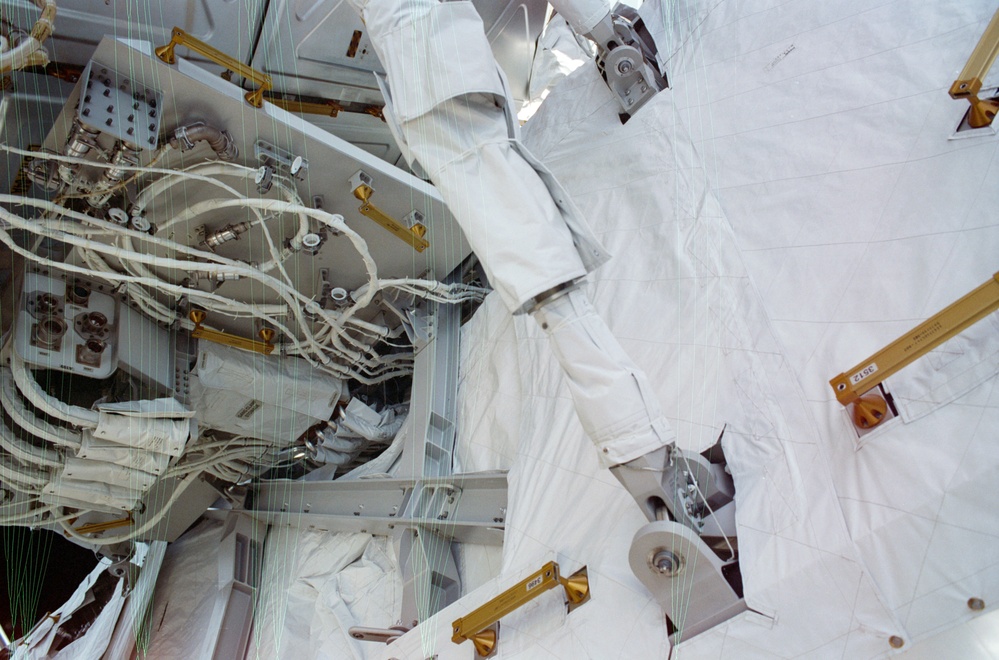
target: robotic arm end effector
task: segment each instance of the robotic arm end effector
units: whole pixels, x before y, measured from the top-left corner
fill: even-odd
[[[576,7],[562,7],[567,4],[576,5],[578,0],[553,0],[552,4],[568,21],[576,32],[594,42],[597,48],[596,63],[601,75],[622,107],[621,118],[624,123],[659,92],[668,87],[666,73],[658,55],[658,48],[640,16],[633,8],[618,4],[591,27],[574,19],[587,14]]]

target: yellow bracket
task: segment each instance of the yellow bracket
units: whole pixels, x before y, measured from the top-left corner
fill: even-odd
[[[228,71],[235,72],[259,87],[255,90],[246,93],[244,97],[249,104],[257,108],[262,108],[264,92],[272,89],[272,80],[269,75],[259,72],[226,54],[188,34],[178,27],[173,27],[171,42],[155,49],[155,54],[164,62],[171,65],[175,64],[176,58],[174,51],[177,46],[183,46],[223,67]]]
[[[829,381],[839,402],[845,406],[855,402],[864,394],[898,371],[999,308],[999,271],[991,279],[851,369]]]
[[[383,212],[369,201],[373,191],[369,186],[362,184],[353,190],[354,197],[362,201],[359,211],[365,216],[371,219],[405,242],[412,246],[417,252],[422,252],[431,244],[423,238],[426,234],[427,229],[424,225],[417,223],[408,228]]]
[[[118,519],[109,521],[84,524],[79,527],[73,530],[80,534],[89,534],[96,533],[127,526],[135,524],[130,513],[128,516],[122,519]]]
[[[206,311],[198,310],[192,310],[189,315],[190,320],[196,324],[191,333],[192,337],[262,354],[269,355],[274,349],[273,340],[275,336],[274,330],[269,328],[261,328],[259,335],[265,341],[258,341],[229,334],[219,331],[205,328],[201,325],[207,317]]]
[[[982,80],[992,66],[999,52],[999,10],[997,10],[957,79],[952,85],[949,91],[950,96],[955,99],[967,99],[972,106],[968,118],[969,125],[974,128],[980,128],[991,124],[996,115],[999,105],[996,101],[979,99],[977,95],[982,86]]]
[[[467,640],[472,641],[479,655],[488,656],[495,649],[497,642],[496,631],[490,628],[504,616],[533,600],[542,594],[559,585],[563,586],[570,611],[588,601],[590,596],[587,570],[585,566],[567,578],[561,576],[559,566],[555,561],[547,563],[539,570],[524,580],[503,592],[467,615],[454,620],[452,642],[460,644]]]

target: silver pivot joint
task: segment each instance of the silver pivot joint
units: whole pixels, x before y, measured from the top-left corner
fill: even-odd
[[[659,92],[668,87],[665,71],[658,57],[658,50],[651,36],[647,31],[642,20],[632,8],[619,4],[588,32],[584,36],[593,41],[597,47],[596,64],[602,76],[622,107],[621,119],[624,123]]]

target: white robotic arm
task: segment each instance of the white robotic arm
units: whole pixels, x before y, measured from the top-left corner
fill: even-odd
[[[631,360],[576,283],[607,258],[559,183],[519,142],[505,84],[471,3],[430,0],[348,0],[363,17],[371,40],[387,73],[386,116],[404,152],[423,167],[441,194],[480,259],[491,283],[513,313],[530,312],[548,335],[569,387],[576,411],[604,466],[609,467],[652,521],[636,535],[633,567],[672,619],[678,606],[686,610],[685,634],[694,634],[743,608],[740,591],[723,577],[723,566],[735,563],[732,485],[716,455],[715,460],[677,450],[671,430],[643,371]],[[602,0],[560,1],[556,5],[574,27],[597,42],[605,77],[629,117],[660,88],[642,44],[627,17],[611,14]],[[674,594],[670,580],[682,576],[683,589],[712,593],[702,612]],[[722,540],[720,552],[700,538],[708,532]],[[728,515],[714,514],[725,506]],[[719,620],[719,608],[728,614]]]

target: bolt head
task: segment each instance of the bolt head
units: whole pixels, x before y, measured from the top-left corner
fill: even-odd
[[[629,59],[623,59],[617,64],[617,69],[620,74],[625,75],[631,72],[634,68],[634,63]]]
[[[670,577],[678,575],[683,570],[683,557],[677,555],[673,552],[664,548],[660,548],[653,553],[649,560],[650,567],[656,572],[662,575]]]

